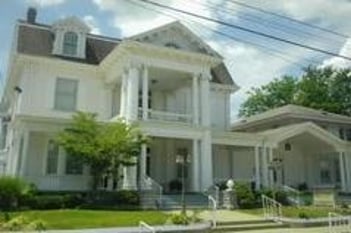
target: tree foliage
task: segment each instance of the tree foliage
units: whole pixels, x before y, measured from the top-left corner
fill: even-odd
[[[322,68],[312,67],[307,67],[301,77],[284,76],[258,88],[252,88],[248,93],[249,97],[241,106],[239,112],[239,116],[249,116],[263,112],[274,108],[283,106],[287,104],[294,104],[312,108],[345,115],[351,116],[351,69],[335,69],[331,67]]]
[[[73,117],[72,124],[59,134],[56,141],[59,145],[63,147],[68,154],[75,156],[81,161],[90,167],[92,176],[94,178],[92,186],[93,190],[97,188],[98,182],[102,176],[107,173],[111,173],[117,179],[116,173],[121,165],[126,166],[135,165],[136,158],[140,153],[141,144],[146,143],[146,139],[140,132],[135,125],[129,125],[122,121],[107,123],[101,123],[97,122],[95,114],[82,112],[77,112]]]

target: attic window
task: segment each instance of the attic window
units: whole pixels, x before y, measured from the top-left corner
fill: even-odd
[[[63,49],[63,54],[65,55],[72,56],[76,56],[77,54],[78,41],[78,37],[77,33],[73,32],[67,32],[64,34]]]
[[[176,44],[172,42],[169,42],[164,45],[167,47],[168,47],[176,49],[181,49],[179,48],[181,47]]]

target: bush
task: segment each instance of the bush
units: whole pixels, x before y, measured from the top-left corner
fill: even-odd
[[[11,231],[22,231],[20,232],[27,231],[41,231],[46,230],[47,227],[45,226],[47,225],[44,221],[40,220],[36,220],[31,222],[29,219],[23,216],[18,216],[14,218],[13,218],[1,225],[0,230]]]
[[[188,225],[191,221],[191,217],[190,217],[185,214],[174,214],[172,215],[171,215],[170,219],[171,223],[175,224],[176,225]]]
[[[256,199],[254,194],[252,190],[251,191],[251,187],[250,183],[239,182],[235,182],[235,189],[237,197],[237,201],[239,208],[247,209],[256,207]]]
[[[178,192],[182,190],[182,182],[177,179],[175,179],[169,182],[169,188],[171,192],[176,191]]]
[[[65,207],[64,202],[64,196],[62,195],[38,195],[34,197],[28,200],[28,201],[26,204],[26,206],[32,209],[46,210],[55,209],[60,209]]]
[[[105,209],[112,208],[112,209],[117,207],[126,206],[128,207],[133,206],[138,206],[139,204],[139,196],[137,191],[123,190],[124,191],[108,192],[104,191],[100,192],[96,192],[92,193],[88,199],[87,205],[85,205],[85,207],[89,206],[90,207],[97,207]]]
[[[298,217],[302,219],[309,219],[309,218],[308,214],[302,211],[298,213]]]
[[[19,207],[19,202],[20,204],[21,200],[26,198],[29,196],[33,195],[34,190],[33,186],[29,185],[22,180],[18,178],[10,177],[0,177],[0,209],[3,210],[15,209]]]

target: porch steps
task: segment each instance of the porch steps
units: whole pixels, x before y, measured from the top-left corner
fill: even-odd
[[[200,193],[193,193],[189,194],[189,193],[185,195],[185,197],[186,207],[190,209],[201,209],[208,208],[208,201],[207,197]],[[167,195],[163,195],[162,205],[162,209],[181,209],[182,205],[182,200],[181,202],[182,197],[181,194],[165,194]]]
[[[290,226],[287,224],[285,224],[274,222],[270,220],[266,220],[262,219],[263,220],[254,220],[234,221],[229,221],[217,222],[217,227],[212,229],[211,231],[216,233],[219,232],[228,232],[247,231],[255,230],[272,229],[287,228]]]

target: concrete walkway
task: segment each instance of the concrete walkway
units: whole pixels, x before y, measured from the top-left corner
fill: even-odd
[[[218,210],[217,212],[216,210],[216,217],[217,221],[225,222],[228,221],[235,221],[254,220],[262,220],[262,217],[260,216],[243,213],[239,211],[222,210]],[[211,220],[213,215],[213,212],[211,211],[206,211],[208,210],[201,212],[199,215],[200,218],[207,220]]]
[[[329,233],[328,228],[329,227],[320,227],[316,228],[296,228],[278,229],[272,229],[262,230],[244,231],[236,231],[235,233],[274,233]]]

